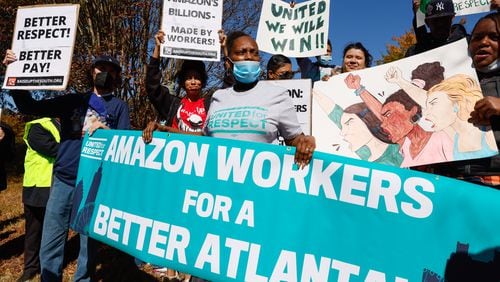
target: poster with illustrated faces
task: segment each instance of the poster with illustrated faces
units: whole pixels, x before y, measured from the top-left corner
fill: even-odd
[[[491,128],[486,126],[478,127],[468,122],[475,103],[483,97],[476,73],[467,49],[467,43],[464,39],[424,53],[383,65],[333,76],[327,81],[318,81],[313,85],[312,114],[312,134],[316,137],[317,150],[349,157],[401,167],[409,167],[435,163],[487,157],[499,154]]]

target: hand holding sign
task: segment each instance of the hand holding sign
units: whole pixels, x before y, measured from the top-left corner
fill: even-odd
[[[299,168],[303,169],[310,163],[312,156],[313,152],[316,148],[316,144],[314,136],[307,136],[302,134],[295,138],[290,142],[284,141],[289,145],[296,146],[295,161],[299,166]]]
[[[226,41],[227,37],[223,29],[220,29],[218,32],[219,38],[219,42],[221,46],[221,50],[222,50],[225,57],[229,56],[228,55],[228,51],[226,47]]]
[[[160,46],[164,41],[164,38],[165,34],[161,29],[160,32],[159,30],[155,36],[155,44],[156,46]]]
[[[155,38],[155,46],[152,57],[158,59],[160,56],[160,52],[161,44],[165,43],[164,42],[165,33],[161,30],[157,32],[154,38]]]
[[[2,63],[5,65],[9,65],[11,63],[16,61],[17,59],[15,54],[11,49],[7,49],[5,57]]]
[[[484,125],[491,126],[491,116],[500,116],[500,98],[491,96],[488,96],[476,102],[474,109],[470,114],[470,118],[471,119],[467,120],[475,125]]]

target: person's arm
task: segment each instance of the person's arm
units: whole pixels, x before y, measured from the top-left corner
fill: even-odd
[[[69,94],[48,99],[38,100],[33,99],[30,92],[23,90],[12,90],[8,93],[12,96],[17,108],[21,113],[25,114],[50,117],[59,117],[70,112],[74,109],[80,107],[84,102],[82,95],[78,94]]]
[[[0,159],[9,161],[13,159],[15,152],[15,137],[14,132],[11,127],[4,123],[0,123],[1,132],[0,135],[4,136],[0,139]]]
[[[161,75],[159,67],[160,60],[152,57],[147,67],[146,76],[146,90],[148,97],[150,101],[154,107],[159,113],[162,119],[167,119],[169,114],[170,106],[174,98],[169,92],[168,88],[161,85]]]
[[[310,78],[313,82],[316,81],[320,80],[320,72],[319,67],[318,65],[313,63],[309,58],[296,58],[297,63],[300,69],[301,74],[301,78],[305,79]]]
[[[7,49],[6,54],[4,58],[2,63],[7,66],[8,65],[11,63],[15,62],[17,59],[16,55],[15,54],[11,49]]]
[[[488,126],[491,125],[491,119],[494,117],[500,117],[500,98],[498,97],[488,96],[476,102],[474,109],[470,114],[469,122],[473,123],[475,125],[484,125]]]
[[[57,142],[54,136],[40,124],[33,124],[31,127],[27,137],[27,141],[30,147],[40,154],[47,157],[55,158],[59,147],[59,142]]]
[[[146,127],[143,131],[142,136],[144,143],[149,144],[152,140],[154,131],[177,133],[191,135],[201,136],[204,134],[201,132],[196,132],[184,131],[174,128],[170,126],[162,125],[159,123],[155,121],[150,121]]]
[[[293,146],[296,148],[295,157],[295,161],[301,169],[309,164],[316,146],[315,139],[313,136],[307,136],[302,133],[301,134],[291,139],[285,139],[285,144],[288,146]]]
[[[160,49],[161,45],[164,41],[164,39],[165,33],[161,30],[157,32],[157,33],[155,36],[155,47],[153,51],[152,58],[159,59],[160,57]]]
[[[418,11],[420,7],[421,0],[413,0],[412,3],[413,14],[413,18],[412,23],[417,43],[422,41],[425,40],[425,36],[427,36],[427,29],[425,25],[426,24],[419,26],[421,27],[417,27],[417,23],[416,14]]]
[[[222,29],[221,28],[218,32],[219,37],[219,41],[221,48],[222,53],[224,57],[226,57],[228,56],[228,52],[226,44],[226,41],[227,37],[224,30]]]
[[[145,143],[147,144],[151,142],[152,141],[153,133],[156,129],[157,130],[160,125],[158,122],[154,121],[150,121],[142,133],[142,138],[144,142]]]
[[[279,106],[276,110],[279,113],[278,118],[278,129],[279,133],[284,139],[286,145],[296,147],[295,157],[295,161],[301,169],[308,165],[312,157],[312,154],[316,146],[314,137],[304,135],[303,131],[298,121],[296,112],[291,98],[290,98],[286,90],[282,94],[278,96],[280,100],[276,101]]]
[[[168,119],[170,108],[174,98],[169,92],[168,88],[161,85],[161,74],[159,66],[160,64],[159,53],[160,55],[160,45],[163,40],[164,34],[161,30],[155,36],[155,48],[153,54],[147,67],[146,74],[146,91],[149,99],[152,104],[159,114],[162,119]]]
[[[184,131],[173,127],[164,125],[159,125],[161,126],[157,129],[160,131],[174,133],[185,134],[189,135],[202,136],[203,134],[203,132],[202,132]]]

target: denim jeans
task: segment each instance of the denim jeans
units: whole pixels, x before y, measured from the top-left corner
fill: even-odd
[[[53,282],[54,281],[62,281],[62,272],[64,257],[64,249],[67,239],[73,201],[74,187],[63,182],[54,176],[49,198],[47,204],[45,218],[43,226],[40,254],[41,274],[41,281]],[[77,264],[77,270],[74,277],[74,281],[91,281],[90,278],[95,270],[95,264],[96,242],[84,235],[80,235],[80,249]]]

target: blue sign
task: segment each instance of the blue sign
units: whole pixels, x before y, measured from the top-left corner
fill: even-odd
[[[494,251],[500,244],[500,191],[444,177],[317,152],[309,166],[301,171],[294,163],[294,148],[233,140],[163,133],[156,133],[151,144],[143,144],[140,131],[99,130],[91,137],[86,136],[82,148],[72,224],[74,229],[150,263],[165,266],[215,281],[444,281],[445,275],[453,275],[453,270],[466,271],[463,265],[482,264],[486,267],[499,262]]]

